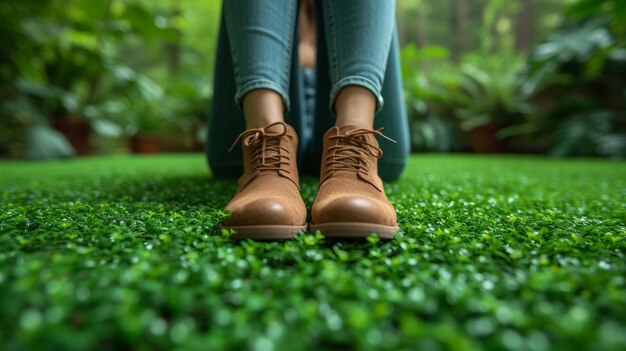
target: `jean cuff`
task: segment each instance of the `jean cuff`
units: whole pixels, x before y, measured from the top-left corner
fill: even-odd
[[[260,89],[268,89],[274,91],[280,95],[284,103],[285,113],[289,111],[290,107],[290,100],[288,95],[284,88],[272,81],[265,79],[257,79],[246,83],[241,86],[237,91],[235,95],[235,101],[238,106],[241,107],[243,106],[243,99],[246,94],[253,90]]]
[[[332,89],[330,95],[330,110],[334,112],[334,104],[338,94],[344,87],[349,86],[359,86],[365,88],[369,90],[374,94],[376,101],[376,113],[383,107],[384,100],[380,92],[381,91],[381,87],[369,79],[359,76],[349,76],[342,79],[335,84]]]

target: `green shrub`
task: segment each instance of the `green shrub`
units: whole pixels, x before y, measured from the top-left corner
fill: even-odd
[[[537,113],[527,117],[526,123],[505,130],[503,135],[526,134],[534,138],[551,138],[551,153],[558,156],[575,155],[602,155],[626,158],[626,26],[626,2],[613,0],[581,0],[568,8],[566,21],[556,33],[535,48],[529,59],[525,76],[524,93],[534,96]]]
[[[520,75],[524,66],[523,56],[505,53],[490,55],[479,52],[471,52],[464,54],[458,63],[451,62],[447,49],[436,47],[418,49],[413,45],[407,45],[402,52],[405,93],[412,128],[413,146],[415,150],[449,151],[462,148],[463,133],[484,125],[493,124],[502,127],[519,122],[531,109],[522,93]]]

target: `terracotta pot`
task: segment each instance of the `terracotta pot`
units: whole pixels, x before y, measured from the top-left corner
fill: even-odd
[[[200,134],[206,136],[206,126],[202,123],[195,123],[193,126],[191,131],[193,139],[193,145],[192,147],[193,151],[198,152],[204,152],[205,150],[205,142],[200,136]]]
[[[92,148],[91,149],[90,138],[91,130],[89,125],[86,121],[76,118],[62,117],[60,118],[55,118],[53,122],[53,127],[65,135],[65,136],[73,147],[78,155],[86,155],[91,154]]]
[[[473,151],[477,153],[501,153],[505,151],[504,143],[496,137],[496,133],[500,130],[500,125],[493,123],[484,125],[475,128],[470,131],[470,140]]]
[[[149,154],[156,153],[160,152],[161,148],[161,142],[159,134],[149,133],[140,133],[135,135],[131,139],[131,149],[133,153],[140,154]]]

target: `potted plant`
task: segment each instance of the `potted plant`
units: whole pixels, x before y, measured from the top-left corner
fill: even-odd
[[[454,117],[454,92],[458,84],[458,76],[457,69],[449,57],[450,53],[446,48],[435,46],[430,46],[418,49],[413,43],[407,45],[401,50],[402,70],[405,100],[411,135],[411,151],[416,152],[430,151],[445,152],[459,150],[463,148],[461,134]]]
[[[584,0],[567,8],[568,19],[560,29],[532,51],[527,64],[524,89],[537,109],[521,123],[505,129],[503,135],[524,136],[533,141],[541,140],[550,153],[556,156],[580,156],[603,155],[618,158],[626,158],[626,117],[624,119],[626,83],[626,39],[619,35],[626,21],[626,13],[615,11],[607,14],[614,17],[614,21],[597,21],[599,13],[605,14],[601,7],[585,6],[604,1]]]
[[[104,105],[137,95],[136,91],[143,88],[142,76],[123,63],[126,59],[121,52],[128,38],[151,40],[174,37],[172,28],[162,28],[155,23],[156,11],[146,4],[130,4],[115,8],[114,2],[103,0],[77,0],[61,6],[47,2],[11,6],[7,8],[20,10],[10,22],[14,26],[15,37],[19,37],[19,46],[8,42],[10,55],[6,56],[10,67],[11,83],[18,97],[29,99],[30,105],[35,106],[46,122],[63,132],[79,154],[91,153],[90,133],[101,130],[115,134],[111,117],[101,112]],[[122,123],[117,126],[126,133],[126,125]],[[122,26],[118,23],[132,23],[132,26]]]
[[[211,82],[201,80],[179,79],[172,79],[165,88],[164,96],[154,103],[159,105],[158,111],[161,120],[167,123],[167,133],[163,133],[162,143],[164,148],[173,151],[203,151],[203,141],[204,133],[203,129],[206,123],[211,91]]]
[[[151,108],[137,113],[137,131],[130,139],[130,143],[132,152],[138,154],[144,154],[157,153],[161,151],[161,133],[167,129],[167,124],[163,118]]]
[[[97,100],[102,78],[109,73],[109,67],[102,43],[101,31],[97,25],[72,18],[65,13],[52,11],[41,18],[23,18],[20,34],[24,44],[14,58],[18,63],[14,85],[19,94],[30,99],[43,115],[47,117],[50,125],[63,133],[75,149],[79,156],[91,153],[90,135],[92,130],[84,114],[84,108]]]
[[[521,92],[518,76],[523,66],[523,61],[515,57],[504,55],[487,59],[476,56],[467,57],[461,68],[458,90],[455,100],[455,115],[460,121],[461,127],[469,133],[471,146],[474,151],[480,153],[490,153],[503,152],[505,149],[503,141],[497,135],[499,130],[521,119],[530,109]]]

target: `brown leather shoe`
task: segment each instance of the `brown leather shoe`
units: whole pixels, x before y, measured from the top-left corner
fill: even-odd
[[[383,184],[377,172],[377,160],[382,156],[382,152],[374,135],[378,135],[390,140],[381,133],[382,128],[377,130],[366,129],[353,126],[332,127],[324,136],[324,148],[318,193],[312,207],[311,232],[320,231],[327,237],[345,238],[356,237],[365,237],[373,233],[382,238],[391,239],[399,229],[396,220],[396,212],[384,193]]]
[[[249,238],[265,240],[290,238],[302,231],[306,231],[306,207],[300,195],[299,179],[296,161],[296,154],[298,139],[294,129],[285,123],[277,122],[262,128],[247,130],[241,133],[231,148],[241,141],[243,152],[244,174],[239,178],[237,192],[225,209],[231,211],[231,216],[223,220],[222,227],[235,230],[234,238],[239,239]]]

